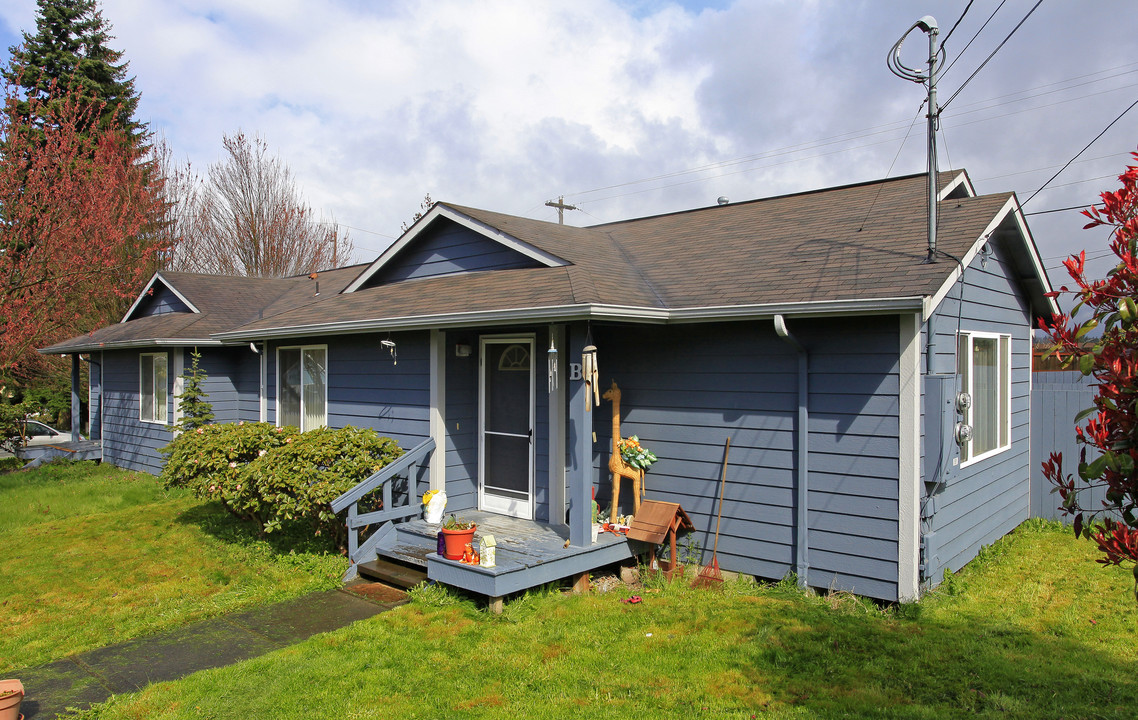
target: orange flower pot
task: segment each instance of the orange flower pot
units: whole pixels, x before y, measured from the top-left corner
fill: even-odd
[[[445,528],[440,529],[444,536],[445,548],[444,557],[451,560],[459,560],[462,558],[466,545],[473,542],[473,536],[476,531],[476,527],[468,530],[449,530]]]
[[[19,711],[24,695],[24,690],[21,681],[17,679],[9,679],[5,680],[0,680],[0,720],[17,720],[21,717]],[[10,692],[13,694],[4,695]]]

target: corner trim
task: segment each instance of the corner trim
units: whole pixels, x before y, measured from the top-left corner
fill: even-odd
[[[914,601],[919,597],[920,534],[920,466],[921,374],[920,370],[921,352],[921,315],[913,313],[899,315],[900,334],[899,353],[899,447],[898,532],[898,599],[903,602]]]

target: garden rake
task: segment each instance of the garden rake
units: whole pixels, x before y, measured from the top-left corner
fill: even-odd
[[[726,472],[729,455],[730,443],[729,436],[726,441],[723,465],[721,475],[721,482],[716,530],[711,563],[703,568],[692,585],[696,587],[707,587],[722,583],[724,579],[718,565],[717,556],[717,550],[722,514],[722,509],[726,476]]]

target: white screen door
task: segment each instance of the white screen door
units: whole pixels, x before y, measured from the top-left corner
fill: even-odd
[[[484,337],[481,342],[480,443],[480,506],[483,510],[526,519],[533,519],[533,430],[534,424],[533,337]]]

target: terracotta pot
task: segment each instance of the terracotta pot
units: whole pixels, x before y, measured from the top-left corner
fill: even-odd
[[[24,690],[21,681],[17,679],[9,679],[5,680],[0,680],[0,695],[6,692],[12,691],[16,691],[15,694],[0,697],[0,720],[17,720],[21,717],[19,711],[24,695]]]
[[[443,534],[445,543],[445,550],[444,557],[451,560],[460,560],[467,544],[472,543],[476,527],[466,530],[449,530],[445,528],[440,529]]]

